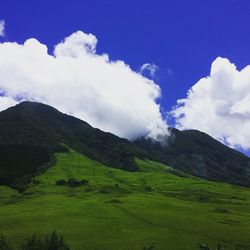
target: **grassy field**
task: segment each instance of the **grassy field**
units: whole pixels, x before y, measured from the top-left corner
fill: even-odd
[[[170,167],[154,162],[136,159],[141,171],[133,173],[107,167],[72,151],[65,154],[57,154],[57,164],[51,168],[45,173],[35,178],[35,184],[31,184],[28,190],[22,194],[6,187],[0,187],[0,233],[4,234],[14,245],[18,246],[29,235],[34,233],[40,235],[56,230],[59,234],[63,234],[67,243],[71,246],[72,250],[96,249],[135,250],[146,249],[153,245],[155,249],[178,250],[197,250],[197,243],[207,243],[215,250],[218,242],[231,250],[250,249],[250,189],[231,185],[205,181],[173,171]],[[89,180],[89,185],[78,187],[59,186],[54,184],[56,180],[69,178],[84,179]]]

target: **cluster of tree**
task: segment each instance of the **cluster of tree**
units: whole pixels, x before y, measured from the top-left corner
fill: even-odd
[[[55,183],[56,185],[63,186],[77,187],[81,186],[85,186],[89,184],[89,181],[85,179],[79,180],[74,179],[76,178],[71,178],[67,180],[67,181],[63,179],[57,180]]]
[[[18,249],[25,250],[70,250],[70,248],[65,242],[63,236],[59,236],[55,231],[43,237],[38,237],[40,236],[33,235],[27,238],[25,241]],[[15,249],[12,245],[4,236],[0,236],[0,250],[13,250]]]

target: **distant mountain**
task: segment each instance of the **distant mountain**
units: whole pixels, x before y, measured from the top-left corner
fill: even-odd
[[[68,147],[106,165],[117,168],[129,171],[140,171],[135,161],[135,157],[142,158],[146,158],[165,163],[181,171],[207,179],[243,185],[250,186],[250,161],[248,157],[222,144],[206,134],[195,130],[179,131],[172,128],[170,137],[166,139],[165,143],[161,144],[150,139],[141,138],[133,142],[126,140],[92,127],[84,121],[62,113],[52,107],[40,103],[28,102],[21,103],[4,111],[0,112],[0,184],[11,185],[18,183],[20,179],[28,180],[35,174],[49,167],[55,161],[54,153],[68,151]]]
[[[180,131],[176,129],[170,129],[170,137],[166,140],[165,144],[161,144],[152,140],[143,138],[135,140],[134,144],[144,149],[156,159],[173,167],[184,172],[192,174],[206,179],[225,182],[242,185],[250,186],[250,159],[245,155],[235,150],[224,145],[205,133],[195,130],[190,130]]]

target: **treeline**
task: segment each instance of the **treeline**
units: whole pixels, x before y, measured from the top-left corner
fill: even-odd
[[[48,234],[44,236],[38,236],[34,234],[25,239],[23,243],[18,247],[13,247],[13,246],[2,234],[0,237],[0,250],[71,250],[70,246],[66,243],[65,244],[64,237],[60,235],[59,235],[54,231],[50,234]],[[203,250],[226,250],[227,248],[226,246],[221,244],[219,242],[215,248],[208,246],[210,245],[198,243],[196,249]],[[142,250],[155,250],[158,248],[154,245],[149,245],[151,246],[143,247]],[[235,250],[239,250],[248,249],[242,246],[239,246],[234,248]]]
[[[43,236],[32,235],[25,240],[18,248],[14,248],[12,244],[2,235],[0,237],[0,250],[12,250],[16,249],[21,250],[70,250],[70,249],[69,245],[65,243],[63,236],[58,235],[54,230],[52,233],[47,235]]]

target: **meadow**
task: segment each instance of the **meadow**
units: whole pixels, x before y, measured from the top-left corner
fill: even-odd
[[[140,168],[140,172],[129,172],[105,166],[71,150],[69,153],[56,153],[57,163],[42,174],[34,178],[28,189],[23,194],[7,187],[0,186],[0,231],[16,248],[31,234],[41,235],[55,231],[64,236],[65,240],[70,246],[72,250],[91,250],[95,249],[106,250],[116,249],[127,250],[156,249],[177,250],[192,250],[199,249],[197,244],[207,244],[214,250],[219,242],[226,250],[245,249],[250,249],[250,189],[238,186],[223,183],[207,181],[182,173],[162,164],[153,161],[136,159],[136,163]],[[54,184],[60,180],[67,181],[72,178],[79,181],[86,180],[89,182],[79,186],[59,185]]]

